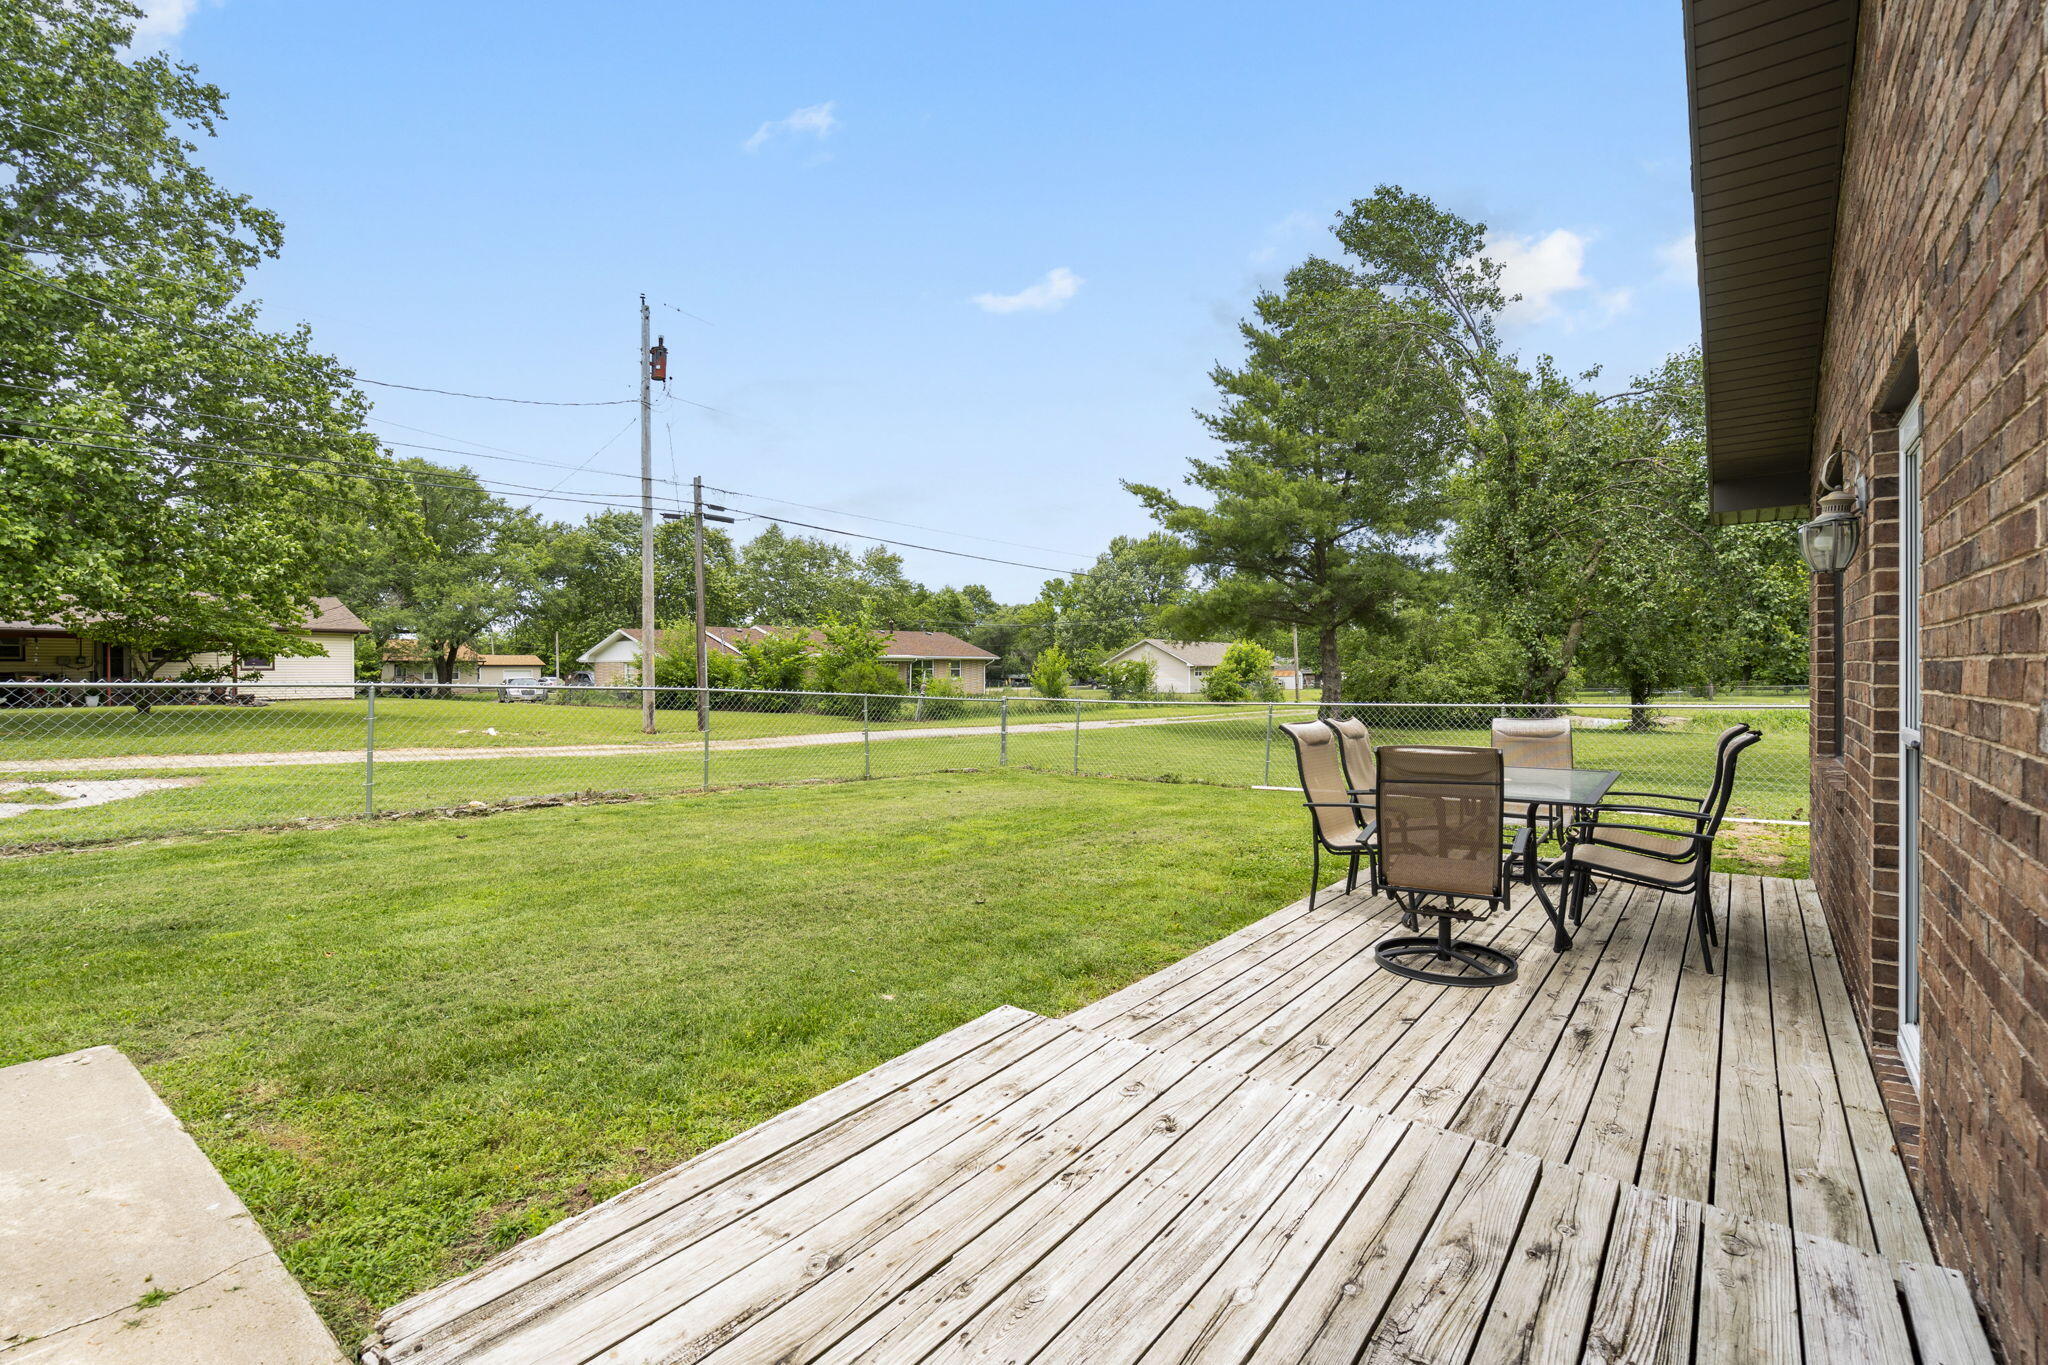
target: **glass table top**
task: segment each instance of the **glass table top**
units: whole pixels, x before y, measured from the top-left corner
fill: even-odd
[[[1509,802],[1591,805],[1598,804],[1621,775],[1618,771],[1511,767],[1503,768],[1503,799]]]

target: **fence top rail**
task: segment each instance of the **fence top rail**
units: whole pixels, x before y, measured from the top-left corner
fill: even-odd
[[[867,698],[904,703],[925,699],[959,703],[1023,701],[1071,703],[1079,706],[1239,708],[1265,710],[1278,707],[1320,709],[1522,711],[1639,710],[1672,711],[1810,711],[1807,702],[1631,702],[1600,699],[1542,703],[1467,701],[1323,701],[1315,699],[1235,702],[1215,701],[1193,695],[1183,698],[1046,697],[1033,694],[990,694],[853,693],[753,688],[705,688],[706,693],[728,696],[817,697],[845,700]],[[695,694],[701,689],[688,686],[541,683],[521,680],[429,682],[389,680],[246,679],[238,680],[46,680],[0,679],[0,689],[26,688],[83,691],[137,691],[350,689],[364,691],[441,689],[471,691],[495,691],[510,688],[568,693],[607,692]]]

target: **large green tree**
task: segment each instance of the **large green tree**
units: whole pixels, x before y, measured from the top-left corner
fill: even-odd
[[[1154,632],[1164,612],[1182,602],[1188,595],[1187,547],[1171,536],[1157,533],[1144,537],[1115,537],[1089,570],[1066,581],[1059,595],[1058,615],[1053,628],[1054,639],[1071,658],[1111,654]]]
[[[553,660],[557,639],[567,669],[575,658],[617,629],[640,624],[641,530],[638,512],[600,511],[575,524],[552,524],[543,531],[532,584],[519,606],[510,637],[519,648]],[[693,526],[686,520],[658,523],[655,538],[657,617],[663,622],[691,620],[694,614]],[[748,620],[734,546],[723,528],[707,525],[705,537],[706,621],[712,625],[738,625]]]
[[[327,547],[367,517],[401,523],[410,515],[411,493],[362,426],[366,405],[340,364],[314,350],[307,332],[269,333],[241,295],[249,270],[281,245],[278,220],[210,178],[193,154],[222,116],[223,95],[188,67],[127,48],[139,10],[119,0],[12,0],[0,14],[0,352],[0,615],[69,622],[82,634],[128,645],[137,656],[163,657],[201,642],[236,651],[295,653],[309,648],[295,631],[319,586]]]
[[[1698,354],[1688,351],[1624,391],[1602,394],[1589,387],[1595,376],[1567,377],[1545,357],[1525,366],[1501,345],[1496,321],[1506,304],[1498,265],[1484,255],[1485,228],[1396,187],[1383,186],[1342,214],[1336,229],[1363,282],[1413,303],[1416,345],[1455,382],[1461,396],[1465,447],[1450,554],[1464,599],[1517,654],[1518,699],[1538,703],[1558,701],[1578,668],[1618,682],[1636,695],[1709,671],[1723,630],[1736,623],[1753,642],[1773,636],[1768,619],[1787,605],[1778,566],[1791,547],[1779,531],[1713,531],[1706,516],[1702,406]],[[1756,584],[1728,571],[1746,563],[1760,568]]]
[[[1205,584],[1170,616],[1185,635],[1258,635],[1297,626],[1315,643],[1326,701],[1344,698],[1340,637],[1346,628],[1381,619],[1430,553],[1447,511],[1447,484],[1458,445],[1459,393],[1417,338],[1428,329],[1427,306],[1335,262],[1313,258],[1288,273],[1283,291],[1262,293],[1255,302],[1256,320],[1240,326],[1249,353],[1243,365],[1212,370],[1223,405],[1202,418],[1224,449],[1221,458],[1191,458],[1188,481],[1207,501],[1187,502],[1159,488],[1127,483],[1167,531],[1179,538]]]
[[[447,468],[422,458],[398,461],[417,493],[418,523],[395,528],[364,527],[349,556],[329,567],[329,583],[364,616],[378,647],[403,637],[442,683],[451,682],[463,649],[477,647],[487,634],[508,626],[532,591],[547,555],[543,525],[530,510],[510,505],[488,492],[467,468]]]

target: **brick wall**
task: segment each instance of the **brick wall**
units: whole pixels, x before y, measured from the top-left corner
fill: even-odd
[[[1882,1041],[1897,1031],[1898,406],[1916,371],[1923,410],[1924,704],[1921,1186],[1941,1259],[1966,1271],[2010,1361],[2048,1363],[2048,844],[2048,678],[2043,621],[2048,605],[2048,446],[2043,446],[2048,349],[2043,347],[2044,65],[2042,6],[1994,0],[1865,0],[1815,457],[1841,446],[1868,487],[1864,550],[1845,580],[1844,752],[1831,752],[1831,604],[1826,584],[1816,594],[1815,871],[1865,1025]]]

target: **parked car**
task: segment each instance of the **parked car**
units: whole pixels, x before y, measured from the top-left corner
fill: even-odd
[[[546,702],[548,693],[542,683],[525,680],[516,680],[501,685],[498,698],[500,703],[517,702]]]

